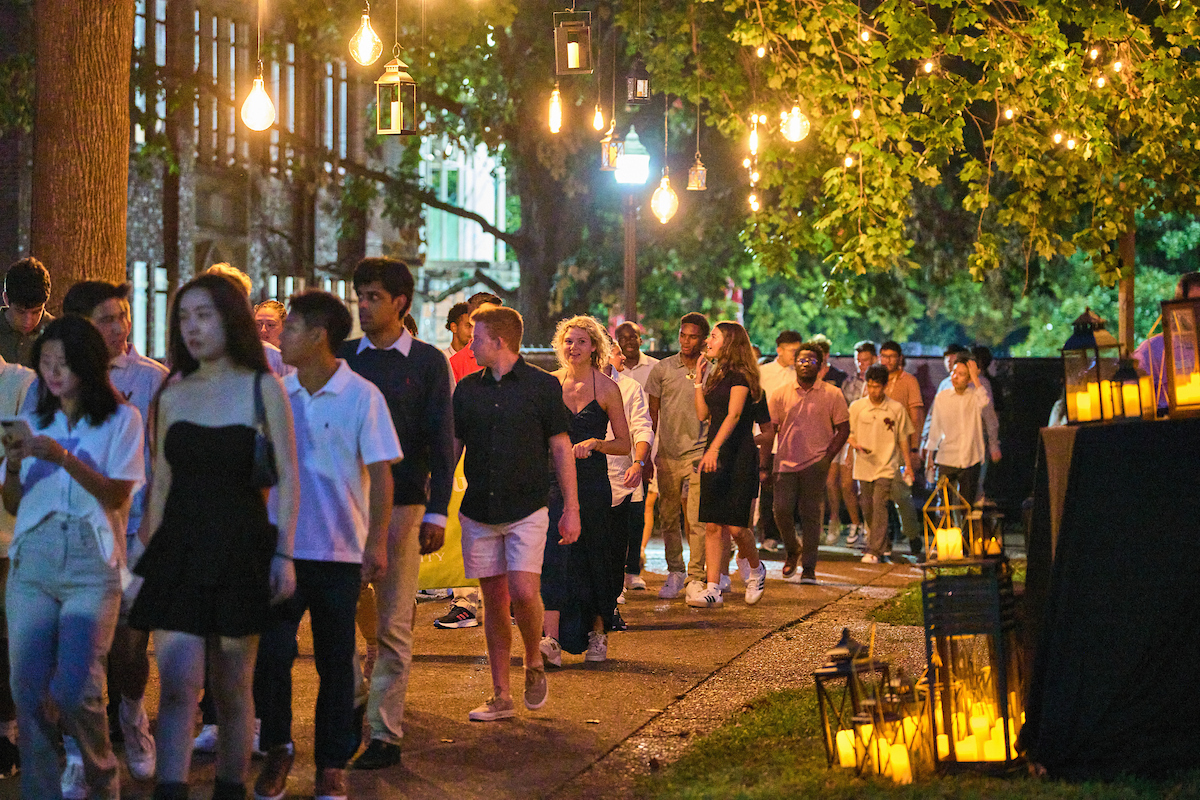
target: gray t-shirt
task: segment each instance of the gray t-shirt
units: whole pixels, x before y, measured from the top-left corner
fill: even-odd
[[[670,459],[701,458],[707,441],[707,423],[700,423],[696,413],[694,397],[696,373],[687,369],[680,355],[676,354],[660,361],[653,366],[646,381],[645,390],[648,395],[659,398],[659,416],[656,440],[658,455]]]

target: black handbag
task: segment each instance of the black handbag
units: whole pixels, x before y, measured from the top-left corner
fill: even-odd
[[[264,489],[277,485],[279,478],[275,454],[266,417],[261,388],[263,373],[259,372],[255,378],[254,398],[255,404],[255,426],[256,430],[251,480],[253,486]]]

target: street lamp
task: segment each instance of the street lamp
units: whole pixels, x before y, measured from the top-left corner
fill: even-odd
[[[644,186],[649,176],[650,166],[650,155],[637,136],[633,126],[625,139],[623,151],[616,161],[615,178],[618,184],[627,188],[624,203],[624,232],[625,242],[624,265],[624,315],[627,320],[636,322],[636,222],[637,200],[635,194],[638,187]]]

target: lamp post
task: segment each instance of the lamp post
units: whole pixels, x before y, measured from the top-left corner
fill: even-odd
[[[616,161],[615,178],[618,184],[626,188],[624,203],[624,315],[627,320],[636,321],[636,223],[637,201],[635,194],[638,187],[643,186],[649,177],[650,155],[640,141],[633,126],[625,139],[623,151]]]

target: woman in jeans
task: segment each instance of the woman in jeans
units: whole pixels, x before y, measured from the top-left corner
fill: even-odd
[[[109,358],[102,335],[85,318],[69,315],[52,322],[35,344],[31,355],[40,380],[36,410],[27,420],[34,436],[22,437],[14,426],[6,426],[4,440],[6,463],[3,502],[16,519],[6,597],[12,687],[18,715],[22,797],[49,798],[60,796],[57,739],[59,725],[79,743],[92,798],[119,798],[118,764],[110,744],[104,698],[106,656],[113,638],[121,601],[120,566],[125,557],[125,532],[130,498],[144,477],[142,421],[137,409],[121,400],[107,379]],[[60,711],[57,721],[47,711],[52,705]]]

